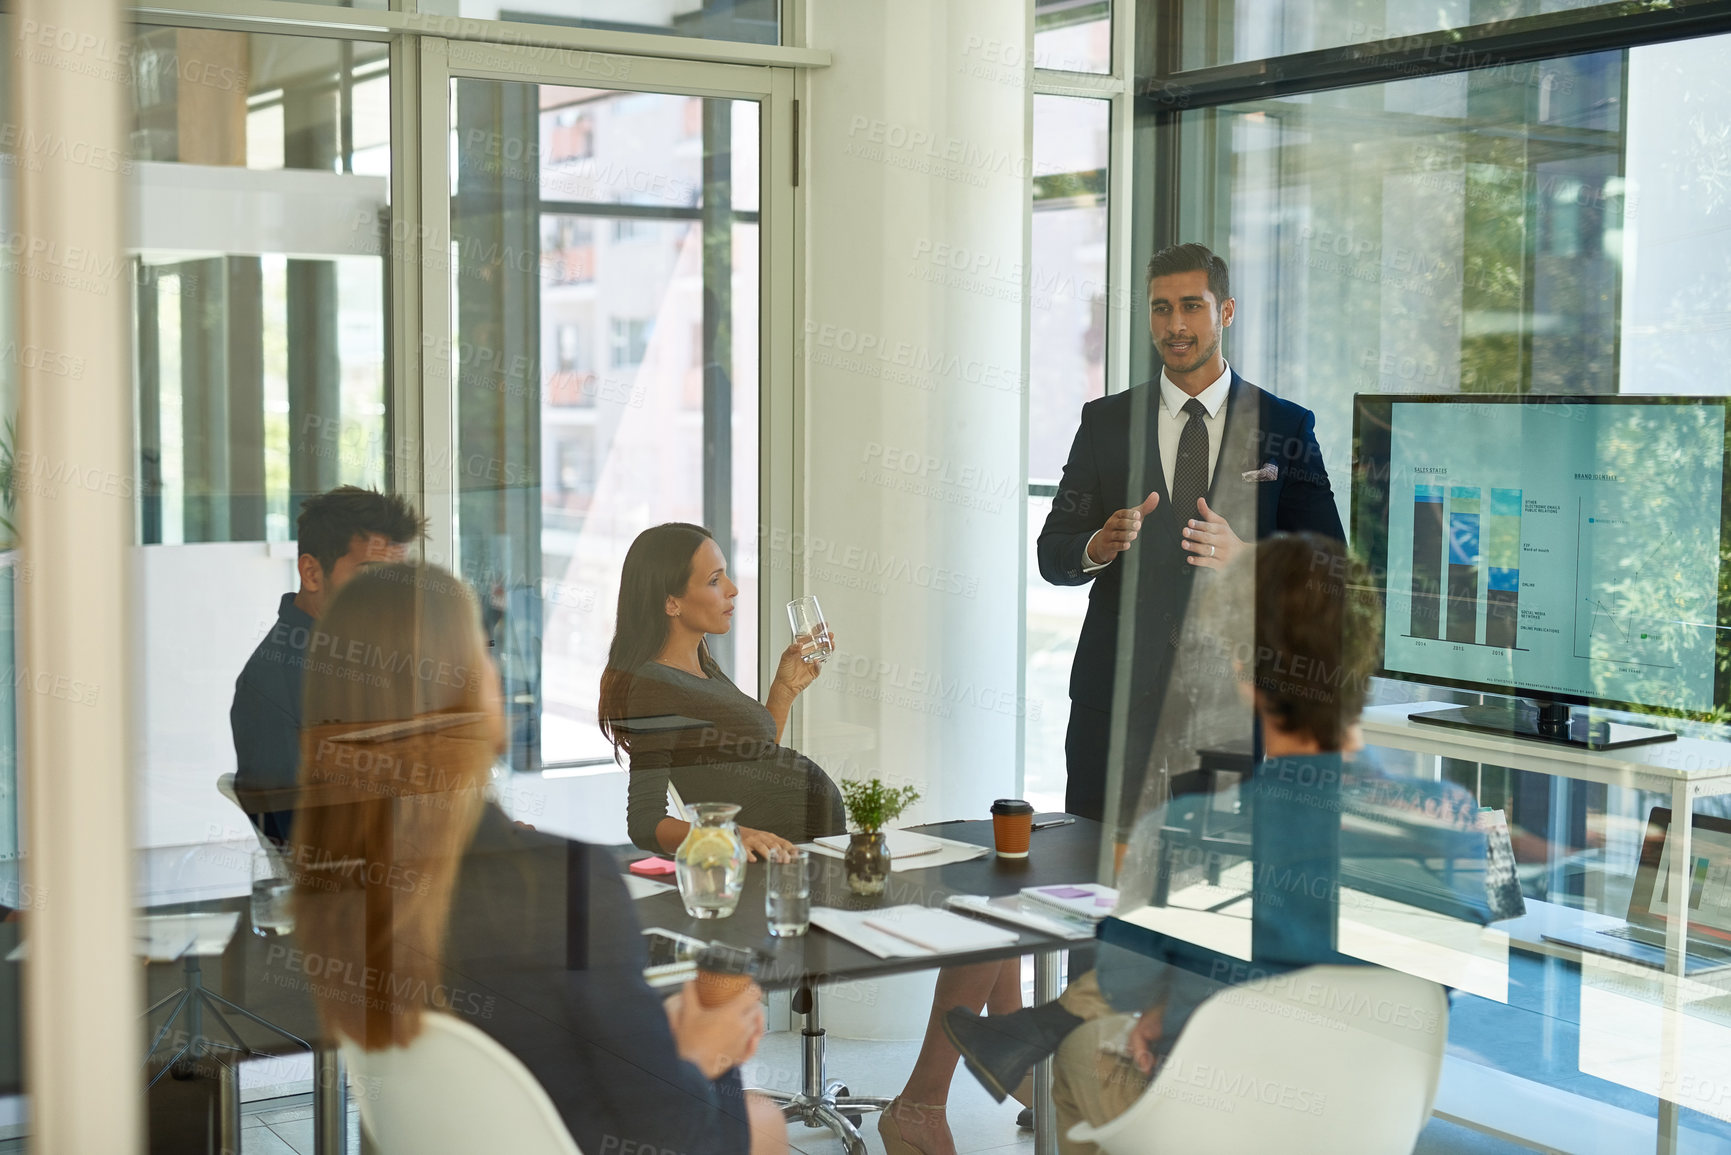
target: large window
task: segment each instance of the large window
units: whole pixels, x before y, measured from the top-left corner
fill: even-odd
[[[1108,235],[1106,198],[1110,104],[1104,100],[1037,94],[1034,98],[1034,165],[1029,293],[1030,355],[1028,450],[1029,477],[1026,696],[1032,706],[1024,716],[1024,794],[1042,810],[1062,810],[1065,784],[1064,738],[1068,720],[1068,681],[1076,640],[1089,599],[1087,586],[1054,586],[1040,577],[1034,551],[1085,402],[1104,395],[1108,304],[1106,277]]]
[[[292,545],[300,502],[343,483],[387,489],[390,392],[386,374],[386,262],[374,223],[389,218],[390,82],[385,44],[178,28],[140,28],[134,49],[132,174],[137,417],[140,710],[140,842],[147,846],[175,846],[247,834],[245,819],[215,789],[217,777],[235,766],[228,717],[236,676],[276,617],[278,599],[298,587]]]
[[[613,631],[621,563],[636,533],[667,520],[704,524],[721,540],[740,591],[735,629],[712,643],[719,660],[747,694],[756,688],[758,321],[758,105],[754,102],[461,79],[453,82],[453,247],[456,254],[453,364],[459,428],[458,511],[461,565],[481,596],[513,715],[513,764],[518,768],[612,766],[612,750],[596,727],[596,696]]]
[[[1104,73],[1111,71],[1111,0],[1034,0],[1034,66],[1040,69],[1058,71]],[[978,45],[982,59],[991,60],[993,53],[991,45]],[[1020,61],[999,60],[1004,64],[1014,64]]]
[[[420,13],[619,31],[774,44],[780,43],[779,0],[734,0],[719,4],[704,0],[419,0]]]
[[[386,455],[385,270],[378,237],[354,223],[388,218],[390,86],[384,45],[158,27],[143,31],[136,44],[132,172],[137,203],[137,310],[142,542],[149,544],[292,540],[300,500],[340,484],[383,486]]]
[[[1316,431],[1344,522],[1351,528],[1354,394],[1720,394],[1731,296],[1721,272],[1731,261],[1724,125],[1731,110],[1731,87],[1717,63],[1731,43],[1725,36],[1632,47],[1612,30],[1570,55],[1543,58],[1515,25],[1499,48],[1428,54],[1406,36],[1486,22],[1486,10],[1406,7],[1380,14],[1316,5],[1180,5],[1179,36],[1156,53],[1169,70],[1142,77],[1137,133],[1137,253],[1180,241],[1201,241],[1230,259],[1237,314],[1224,348],[1231,365],[1251,381],[1316,412]],[[1513,1067],[1487,1052],[1474,1061],[1654,1118],[1663,1137],[1679,1125],[1721,1144],[1731,1139],[1731,1114],[1718,1096],[1690,1091],[1687,1074],[1709,1059],[1692,1041],[1663,1062],[1636,1061],[1642,1044],[1605,1016],[1605,986],[1589,960],[1574,968],[1510,956],[1508,998],[1457,998],[1449,1036],[1462,1051],[1568,1022],[1568,1042],[1525,1049]],[[1650,814],[1668,795],[1473,762],[1424,759],[1424,773],[1455,779],[1509,819],[1516,871],[1530,904],[1624,916]],[[1373,687],[1383,699],[1444,698],[1448,691],[1386,682]],[[1687,1014],[1664,1029],[1695,1041],[1702,1021]],[[1151,349],[1138,340],[1132,381],[1151,375]],[[1273,83],[1247,84],[1238,62],[1279,55],[1254,67]],[[1321,54],[1289,55],[1349,43],[1333,67]],[[1513,976],[1528,975],[1530,1004],[1514,995]],[[1658,526],[1652,556],[1675,561]],[[1374,758],[1400,763],[1384,749],[1366,722]],[[1538,17],[1538,9],[1516,5],[1496,18]],[[1697,813],[1725,813],[1724,799],[1704,799]],[[1342,85],[1347,67],[1378,82]],[[1470,1121],[1472,1112],[1439,1101],[1439,1110]],[[1701,727],[1701,735],[1724,742],[1723,728]],[[1543,1001],[1543,1025],[1528,1008]]]

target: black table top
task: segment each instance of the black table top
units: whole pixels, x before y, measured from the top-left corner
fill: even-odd
[[[636,901],[639,923],[707,941],[763,950],[769,957],[757,980],[766,988],[788,988],[807,980],[815,985],[927,969],[937,965],[969,964],[1087,944],[1021,929],[1015,943],[989,949],[939,956],[882,958],[815,927],[804,936],[778,939],[768,935],[764,901],[764,869],[759,863],[748,865],[744,892],[735,913],[726,919],[700,920],[687,916],[676,890]],[[891,874],[884,894],[870,898],[855,897],[847,888],[842,859],[812,854],[812,905],[860,911],[910,903],[938,908],[953,894],[1012,895],[1024,887],[1094,881],[1096,876],[1100,823],[1078,818],[1071,824],[1033,832],[1028,859],[999,858],[994,854],[971,861]],[[988,846],[993,842],[991,821],[983,820],[916,828],[952,840]]]
[[[767,935],[762,865],[754,864],[747,869],[746,888],[736,913],[728,919],[699,921],[686,916],[676,891],[636,901],[638,922],[704,939],[766,949],[774,961],[760,980],[765,987],[790,987],[804,979],[820,983],[925,969],[933,966],[984,961],[1076,945],[1038,932],[1022,931],[1015,945],[942,957],[881,959],[815,928],[799,939],[774,939]],[[1034,832],[1029,859],[1000,859],[993,855],[966,863],[892,874],[884,894],[868,901],[847,891],[842,860],[814,855],[812,904],[857,909],[912,903],[939,907],[950,894],[1011,895],[1024,886],[1086,881],[1095,875],[1099,824],[1081,818],[1071,825]],[[240,914],[237,932],[222,954],[197,960],[206,987],[306,1040],[317,1041],[319,1024],[292,938],[264,938],[251,931],[247,896],[226,899],[153,908],[150,913],[234,910]],[[19,1093],[22,1082],[19,964],[0,962],[0,1094]],[[187,982],[186,963],[142,963],[147,1007]],[[262,1054],[288,1053],[298,1048],[238,1016],[228,1017],[241,1036]],[[924,828],[942,837],[989,846],[993,840],[989,820]],[[18,943],[19,924],[0,924],[0,957]],[[208,1022],[205,1031],[216,1039],[227,1037]],[[152,1016],[152,1029],[161,1024],[167,1009]],[[141,1023],[138,1036],[140,1049],[149,1040]],[[164,1049],[170,1055],[178,1046],[178,1040]]]

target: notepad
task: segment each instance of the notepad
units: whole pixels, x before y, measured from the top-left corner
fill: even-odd
[[[1021,888],[1021,898],[1040,904],[1044,904],[1071,916],[1097,921],[1106,917],[1118,903],[1118,893],[1115,889],[1096,883],[1076,884]]]
[[[945,904],[960,910],[981,915],[1057,937],[1075,940],[1087,940],[1095,937],[1095,925],[1092,921],[1066,915],[1047,904],[1031,902],[1015,895],[992,898],[987,896],[958,894],[949,897]]]
[[[1016,932],[986,924],[946,910],[906,905],[875,912],[863,920],[867,927],[906,941],[933,953],[955,953],[1007,945],[1018,940]]]
[[[907,830],[893,829],[882,832],[886,835],[886,846],[892,861],[922,856],[936,853],[946,845],[945,840]],[[818,845],[839,852],[846,852],[852,836],[847,834],[821,837],[815,840]]]
[[[226,950],[236,931],[241,915],[232,911],[135,916],[134,922],[132,954],[152,962],[173,962],[188,955],[199,956],[219,955]],[[20,961],[29,958],[28,939],[20,942],[6,957],[6,961]]]
[[[943,952],[956,952],[991,948],[1015,942],[1020,937],[1012,932],[945,911],[907,905],[868,911],[849,911],[826,907],[813,907],[811,914],[812,925],[843,939],[881,958],[921,957]]]

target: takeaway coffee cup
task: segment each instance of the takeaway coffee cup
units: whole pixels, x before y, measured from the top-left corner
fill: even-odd
[[[994,802],[991,808],[997,854],[1001,857],[1012,858],[1024,858],[1028,856],[1034,807],[1022,799],[999,799]]]
[[[697,958],[696,994],[704,1007],[712,1007],[731,1001],[753,981],[756,959],[751,951],[712,942]]]

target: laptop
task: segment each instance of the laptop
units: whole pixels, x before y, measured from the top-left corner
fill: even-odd
[[[1666,892],[1670,865],[1669,829],[1672,815],[1670,808],[1655,807],[1651,812],[1633,888],[1627,922],[1621,926],[1544,935],[1543,939],[1656,968],[1665,967],[1665,926],[1675,904]],[[1691,975],[1731,967],[1731,820],[1695,814],[1693,820],[1685,973]]]

